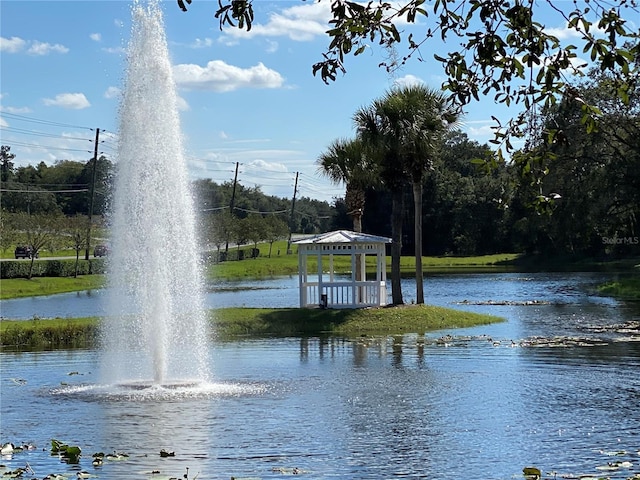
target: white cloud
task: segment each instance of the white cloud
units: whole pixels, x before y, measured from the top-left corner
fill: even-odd
[[[93,33],[89,35],[90,39],[96,42],[100,42],[102,38],[100,33]]]
[[[19,52],[24,49],[27,43],[26,41],[18,37],[4,38],[6,37],[0,37],[0,51],[8,53],[15,53]]]
[[[569,60],[570,66],[564,71],[568,71],[570,73],[574,73],[574,71],[584,71],[588,67],[591,62],[587,60],[583,59],[579,57],[574,57]],[[543,65],[548,66],[554,59],[554,57],[546,56],[540,58],[541,65],[536,64],[534,63],[532,67],[534,70],[538,70],[542,64]],[[522,56],[518,60],[524,64]]]
[[[1,116],[0,119],[0,127],[8,127],[9,125]]]
[[[27,107],[18,107],[4,106],[0,106],[0,111],[6,112],[8,113],[21,114],[30,113],[31,109]],[[3,97],[1,96],[0,96],[1,99]]]
[[[179,111],[189,111],[190,107],[188,103],[183,97],[177,96],[177,107]]]
[[[463,120],[460,125],[460,129],[468,135],[470,139],[476,140],[482,143],[494,137],[496,132],[496,128],[500,126],[496,121],[490,118],[483,118],[485,119],[471,120]]]
[[[247,164],[246,167],[253,171],[258,170],[262,171],[279,172],[287,172],[288,170],[284,164],[275,162],[268,162],[261,159],[256,159]]]
[[[227,64],[219,59],[207,63],[206,68],[193,64],[183,64],[174,66],[174,77],[176,84],[180,87],[188,89],[222,92],[232,91],[241,88],[279,88],[283,86],[285,80],[277,71],[267,68],[264,64],[260,63],[252,67],[245,69]]]
[[[210,38],[203,38],[205,39],[196,38],[196,40],[191,44],[191,48],[204,48],[209,47],[213,45],[213,40]]]
[[[328,22],[331,17],[329,2],[318,2],[299,5],[285,9],[278,13],[272,13],[266,24],[253,24],[250,31],[238,29],[227,29],[220,41],[227,42],[229,38],[253,38],[261,36],[275,37],[283,36],[295,41],[310,41],[319,36],[323,36],[329,27]]]
[[[576,30],[570,29],[566,27],[549,27],[544,29],[544,33],[550,35],[557,37],[560,40],[565,40],[569,38],[576,38],[580,36]]]
[[[492,126],[487,124],[479,127],[469,127],[467,130],[468,136],[475,139],[482,138],[486,138],[491,137],[495,135],[495,131]]]
[[[410,74],[408,74],[400,78],[394,80],[394,86],[399,87],[404,87],[418,85],[423,85],[425,82],[418,77]]]
[[[18,37],[4,38],[6,37],[0,37],[0,51],[7,53],[16,53],[24,51],[28,46],[27,53],[31,55],[39,55],[37,56],[47,55],[51,53],[68,53],[69,49],[61,44],[50,44],[45,42],[35,41],[27,41]]]
[[[108,89],[104,92],[103,97],[108,99],[119,98],[121,94],[121,89],[117,87],[113,86],[111,86],[107,88]]]
[[[63,93],[58,95],[53,99],[43,99],[44,104],[47,106],[56,106],[68,109],[82,109],[90,107],[90,104],[84,94],[80,93]]]
[[[266,48],[266,52],[269,53],[273,53],[277,52],[279,47],[279,43],[275,41],[269,40],[267,40],[266,43],[267,47]]]
[[[326,32],[332,26],[328,23],[332,19],[331,2],[316,1],[290,7],[269,15],[267,22],[263,24],[253,23],[250,31],[239,29],[226,29],[220,39],[221,43],[232,44],[235,39],[263,37],[287,37],[292,40],[301,42],[310,41],[318,37],[326,37]],[[396,25],[407,24],[406,17],[394,19]],[[400,3],[396,3],[396,8],[400,8]]]
[[[33,41],[27,52],[32,55],[36,55],[40,56],[47,55],[51,53],[66,53],[70,50],[68,48],[62,45],[58,44],[51,44],[43,42]]]
[[[120,46],[121,47],[108,47],[102,48],[102,51],[106,53],[120,55],[125,53],[126,51],[124,47]]]

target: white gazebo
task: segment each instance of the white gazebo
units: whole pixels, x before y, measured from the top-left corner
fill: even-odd
[[[386,305],[386,265],[385,244],[392,242],[390,238],[371,235],[343,230],[339,230],[295,241],[298,246],[299,270],[300,307],[343,308],[354,308]],[[350,255],[351,269],[350,278],[338,277],[334,272],[334,259],[336,255]],[[376,256],[376,270],[375,279],[367,280],[365,273],[365,256]],[[309,272],[309,259],[316,259],[317,271]]]

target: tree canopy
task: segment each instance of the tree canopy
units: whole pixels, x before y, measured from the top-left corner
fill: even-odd
[[[328,45],[322,59],[313,64],[312,71],[326,82],[335,81],[338,74],[346,72],[345,58],[350,55],[357,56],[365,52],[370,44],[376,43],[395,52],[379,65],[393,72],[410,60],[423,61],[427,52],[437,52],[441,42],[446,42],[448,53],[434,53],[433,57],[441,63],[446,79],[443,86],[461,107],[484,95],[493,95],[497,102],[524,105],[523,113],[498,130],[495,141],[511,150],[510,136],[523,134],[521,127],[527,123],[527,113],[536,105],[552,106],[560,99],[571,97],[580,103],[583,123],[591,130],[597,126],[599,110],[581,97],[568,80],[571,75],[581,74],[585,62],[579,59],[583,56],[602,71],[615,72],[617,96],[626,104],[629,99],[629,93],[637,81],[640,53],[639,30],[636,22],[630,20],[638,17],[638,0],[568,2],[563,0],[437,0],[428,3],[424,0],[406,0],[402,2],[375,0],[365,3],[343,0],[323,0],[330,3],[331,17],[327,25]],[[219,20],[220,28],[231,27],[250,30],[254,21],[252,0],[219,0],[215,17]],[[569,35],[562,36],[544,23],[543,16],[549,12],[564,22]],[[191,0],[177,0],[180,8],[186,11]]]

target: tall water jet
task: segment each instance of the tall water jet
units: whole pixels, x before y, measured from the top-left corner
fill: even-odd
[[[189,382],[202,382],[208,379],[207,327],[204,303],[204,292],[196,234],[196,224],[183,149],[176,94],[161,10],[156,0],[151,0],[146,6],[136,1],[132,10],[133,25],[128,50],[128,61],[121,107],[116,181],[111,216],[111,248],[108,271],[108,313],[102,328],[102,381],[109,384],[126,383],[161,385]]]

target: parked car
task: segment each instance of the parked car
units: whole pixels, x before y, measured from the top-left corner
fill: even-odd
[[[107,245],[99,244],[101,245],[96,245],[94,249],[94,257],[101,257],[105,256],[109,253],[109,249]]]
[[[23,258],[31,258],[32,256],[32,248],[29,246],[17,246],[14,253],[16,259]],[[39,254],[37,253],[36,253],[34,258],[38,258]]]

